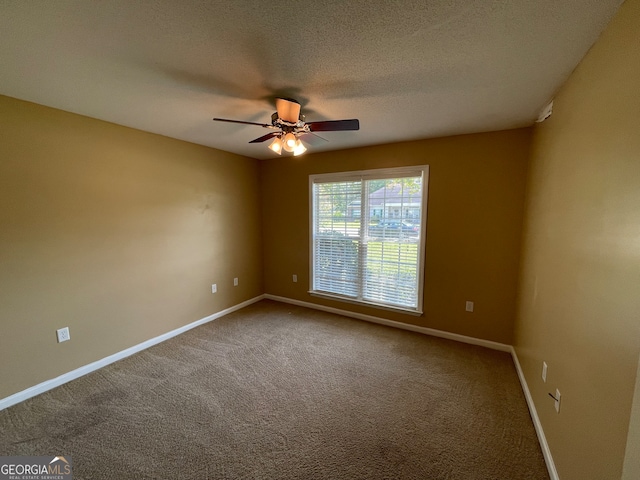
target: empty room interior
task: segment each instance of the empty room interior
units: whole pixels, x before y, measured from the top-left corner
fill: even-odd
[[[0,16],[0,457],[67,456],[77,478],[354,478],[637,480],[640,474],[640,0],[490,0],[360,2],[66,1],[1,3]]]

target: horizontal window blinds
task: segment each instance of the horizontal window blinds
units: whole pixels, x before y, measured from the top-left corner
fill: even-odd
[[[419,311],[421,307],[423,259],[426,203],[426,169],[417,171],[414,166],[412,172],[377,170],[368,175],[338,174],[333,176],[321,175],[312,178],[312,292],[337,296],[364,303]]]
[[[350,297],[357,297],[359,290],[359,259],[360,227],[344,215],[340,215],[348,206],[361,199],[361,181],[355,181],[343,182],[321,183],[315,185],[314,194],[314,249],[315,263],[314,290],[333,293]]]

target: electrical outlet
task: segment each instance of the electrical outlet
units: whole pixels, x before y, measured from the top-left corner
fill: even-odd
[[[556,394],[554,398],[555,402],[554,404],[556,412],[559,413],[560,407],[561,394],[559,390],[557,388],[556,390]]]
[[[59,343],[70,340],[70,334],[69,327],[65,327],[57,330],[57,335],[58,343]]]
[[[296,283],[298,280],[297,275],[295,274],[293,274],[292,278],[294,283]]]
[[[546,384],[547,374],[547,370],[548,366],[547,366],[546,362],[543,361],[542,374],[543,383],[544,381]]]
[[[217,284],[212,284],[211,287],[211,293],[217,293]]]
[[[238,286],[238,278],[236,278],[238,277],[234,278],[233,282],[234,286]]]
[[[474,310],[474,302],[470,301],[466,301],[466,307],[465,307],[467,312],[473,312]]]

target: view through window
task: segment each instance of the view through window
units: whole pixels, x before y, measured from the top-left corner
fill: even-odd
[[[312,293],[344,298],[348,300],[418,312],[422,310],[422,295],[428,166],[317,175],[311,177],[311,206],[312,222],[311,249]]]

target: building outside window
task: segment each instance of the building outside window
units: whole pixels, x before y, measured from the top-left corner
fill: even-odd
[[[428,174],[428,166],[420,166],[318,175],[310,176],[311,216],[311,294],[417,313],[422,313],[422,303]]]

